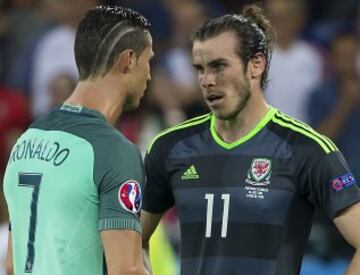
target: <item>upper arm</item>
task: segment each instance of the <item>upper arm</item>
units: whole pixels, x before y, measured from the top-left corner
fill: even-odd
[[[148,243],[149,241],[151,236],[155,230],[160,221],[163,214],[155,214],[142,210],[141,213],[141,217],[142,235],[143,247],[147,249]]]
[[[13,273],[13,259],[12,244],[12,240],[11,231],[9,231],[8,236],[8,246],[7,251],[6,266],[6,270],[8,275],[12,275]]]
[[[135,146],[115,134],[104,140],[95,146],[95,165],[94,180],[97,187],[99,199],[99,229],[101,233],[107,266],[109,275],[117,275],[121,274],[134,275],[143,275],[148,274],[143,265],[142,257],[141,230],[139,215],[141,204],[141,186],[143,185],[144,177],[143,167],[140,154]],[[104,142],[108,143],[105,147]]]
[[[328,217],[332,219],[338,215],[341,211],[358,202],[360,202],[360,189],[356,182],[355,178],[349,169],[348,165],[340,151],[333,151],[329,153],[316,156],[313,154],[310,160],[310,156],[306,162],[307,169],[302,172],[303,182],[302,180],[303,186],[302,192],[307,196],[308,200],[325,213]]]
[[[136,275],[145,275],[149,274],[146,270],[143,265],[142,255],[141,236],[138,232],[130,230],[108,230],[106,231],[102,231],[101,233],[107,266],[107,270],[109,275],[117,275],[121,274]]]
[[[333,220],[336,226],[339,230],[343,236],[353,247],[358,248],[360,247],[360,229],[359,231],[360,225],[360,203],[356,203],[339,213]]]
[[[95,145],[95,156],[94,181],[97,188],[99,199],[99,227],[100,231],[113,230],[133,230],[141,233],[141,229],[139,217],[139,213],[141,205],[141,190],[144,180],[144,174],[142,162],[140,154],[135,147],[115,136],[105,140]],[[105,141],[112,146],[104,144]]]
[[[151,151],[146,154],[145,159],[145,163],[146,183],[143,190],[143,202],[142,209],[152,213],[163,213],[174,205],[174,197],[170,182],[169,183],[170,178],[166,163],[167,161],[167,155],[166,150],[161,147],[157,142],[152,147]]]

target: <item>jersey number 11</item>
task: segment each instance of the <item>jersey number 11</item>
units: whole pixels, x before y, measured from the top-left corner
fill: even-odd
[[[213,208],[214,204],[214,194],[207,193],[206,195],[205,193],[205,198],[207,201],[207,205],[206,224],[205,237],[210,239],[212,232]],[[227,236],[228,219],[229,213],[230,198],[230,194],[223,194],[222,193],[221,198],[223,201],[223,213],[222,217],[221,236],[222,238],[226,238]]]

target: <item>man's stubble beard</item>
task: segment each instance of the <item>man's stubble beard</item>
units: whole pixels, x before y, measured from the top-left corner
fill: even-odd
[[[230,113],[226,113],[224,114],[218,113],[216,117],[219,119],[224,120],[232,120],[236,118],[243,110],[247,105],[251,97],[251,94],[250,85],[244,85],[243,90],[244,92],[239,95],[239,96],[241,99],[234,110]]]

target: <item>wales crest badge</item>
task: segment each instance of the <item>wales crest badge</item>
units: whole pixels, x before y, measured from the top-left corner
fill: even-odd
[[[265,186],[270,184],[271,168],[271,160],[266,158],[254,158],[251,163],[247,176],[246,183],[257,186]]]

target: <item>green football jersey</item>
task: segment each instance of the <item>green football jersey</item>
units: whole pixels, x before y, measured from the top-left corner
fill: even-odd
[[[134,230],[142,233],[138,215],[141,205],[141,188],[144,178],[141,156],[135,145],[126,140],[118,131],[108,124],[104,117],[98,112],[81,107],[64,105],[60,108],[56,109],[44,118],[35,122],[17,141],[11,153],[4,179],[4,190],[10,216],[15,274],[57,275],[106,274],[106,268],[100,234],[101,230]]]

